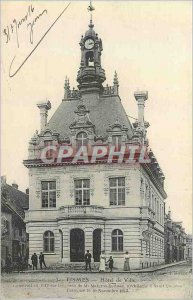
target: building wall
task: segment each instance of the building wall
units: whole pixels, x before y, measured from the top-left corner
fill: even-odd
[[[1,239],[1,262],[3,266],[5,263],[6,256],[9,252],[10,255],[12,255],[12,215],[6,212],[1,212],[1,222],[3,222],[3,220],[7,220],[8,222],[8,226],[7,231],[4,235],[3,233],[3,229],[2,228]]]
[[[29,210],[41,209],[41,181],[46,180],[56,180],[57,192],[57,204],[56,209],[63,205],[74,205],[74,179],[79,178],[86,178],[90,179],[91,191],[91,198],[90,205],[101,205],[105,207],[109,207],[109,192],[108,179],[114,176],[118,177],[121,176],[125,176],[126,180],[126,205],[133,206],[140,206],[140,198],[139,173],[139,169],[126,166],[117,167],[118,165],[114,166],[104,165],[93,165],[91,166],[72,166],[49,168],[35,168],[29,170],[30,199],[29,206]]]
[[[187,260],[192,260],[192,236],[188,235],[187,234],[186,241],[186,251],[185,256]]]
[[[29,206],[29,210],[26,214],[27,230],[29,234],[29,241],[30,257],[34,252],[39,253],[43,250],[43,235],[45,231],[49,230],[54,233],[55,243],[54,253],[48,254],[45,253],[45,258],[48,264],[56,262],[70,262],[70,230],[74,228],[79,228],[83,230],[85,235],[85,250],[89,250],[93,254],[93,230],[99,228],[102,230],[102,241],[101,250],[105,250],[107,257],[112,255],[115,262],[115,267],[119,267],[123,266],[124,253],[128,251],[130,255],[130,263],[132,269],[142,268],[158,264],[164,263],[164,252],[163,217],[158,215],[163,211],[156,212],[153,202],[153,198],[142,191],[141,182],[141,176],[144,178],[159,199],[160,202],[163,206],[163,199],[148,177],[144,173],[141,175],[141,171],[139,167],[124,165],[94,165],[90,166],[86,165],[49,168],[34,168],[29,170],[30,197]],[[94,205],[99,207],[92,213],[90,218],[90,211],[86,212],[86,219],[83,213],[77,213],[73,207],[70,213],[66,213],[66,208],[60,208],[63,206],[74,206],[74,179],[81,179],[86,178],[90,179],[90,206]],[[125,177],[125,191],[126,197],[125,206],[109,206],[109,177]],[[56,180],[56,208],[41,209],[41,181],[46,180]],[[120,229],[123,233],[123,252],[112,252],[112,245],[111,238],[113,229]],[[149,225],[151,228],[151,236],[148,240],[144,240],[143,231],[149,230]],[[62,250],[61,235],[62,233],[63,251]]]

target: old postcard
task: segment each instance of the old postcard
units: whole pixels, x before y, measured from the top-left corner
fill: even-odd
[[[2,150],[1,187],[1,299],[120,299],[192,299],[192,261],[191,140],[192,80],[191,76],[192,56],[192,1],[19,1],[1,1],[1,130]]]

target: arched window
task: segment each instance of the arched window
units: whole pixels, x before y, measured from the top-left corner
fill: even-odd
[[[44,252],[54,252],[54,233],[50,231],[46,231],[44,234],[43,238],[44,242],[44,248],[43,246]]]
[[[112,251],[123,251],[123,234],[121,230],[117,229],[115,229],[114,231],[113,229],[112,236]]]
[[[77,144],[77,146],[78,148],[82,146],[86,146],[88,143],[88,138],[86,133],[85,132],[82,132],[78,133],[76,138]]]

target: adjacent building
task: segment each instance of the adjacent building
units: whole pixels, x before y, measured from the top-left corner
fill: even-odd
[[[6,177],[2,175],[1,180],[1,259],[2,265],[4,265],[6,257],[8,253],[11,255],[13,263],[17,261],[17,257],[20,256],[24,257],[28,256],[28,236],[26,232],[26,226],[24,220],[24,210],[28,209],[29,201],[29,195],[22,192],[18,190],[18,185],[14,183],[12,186],[6,183]]]
[[[77,77],[78,89],[70,89],[69,81],[66,77],[64,88],[64,96],[60,105],[47,124],[47,115],[51,105],[50,101],[38,103],[41,117],[41,131],[35,133],[29,143],[29,156],[23,163],[29,170],[29,209],[26,213],[25,220],[29,237],[29,254],[44,252],[47,265],[58,262],[64,263],[84,261],[84,254],[87,249],[91,252],[93,261],[98,262],[102,249],[107,256],[112,255],[115,263],[115,267],[123,268],[123,258],[126,251],[130,254],[131,269],[138,269],[164,263],[164,202],[167,196],[164,187],[164,176],[155,156],[149,147],[146,133],[149,123],[144,120],[144,110],[145,102],[148,98],[148,93],[137,91],[134,96],[138,106],[138,120],[132,125],[123,107],[119,94],[119,84],[117,74],[115,73],[113,85],[102,85],[106,79],[101,59],[103,47],[102,41],[94,30],[94,26],[91,19],[88,29],[80,41],[81,59]],[[61,145],[79,149],[86,146],[89,152],[95,146],[114,146],[115,151],[120,152],[120,146],[145,146],[148,150],[150,163],[139,164],[120,162],[116,159],[110,162],[104,159],[91,164],[84,159],[80,163],[65,158],[58,162],[54,157],[54,150],[47,153],[50,163],[42,162],[41,153],[45,147],[51,146],[59,148]]]
[[[165,262],[168,263],[179,261],[186,259],[186,242],[187,236],[181,222],[174,222],[171,218],[171,211],[169,210],[168,214],[165,214]]]
[[[185,256],[187,260],[192,260],[192,235],[188,234],[186,236],[186,256]]]

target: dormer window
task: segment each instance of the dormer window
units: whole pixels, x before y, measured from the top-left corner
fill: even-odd
[[[121,146],[122,139],[121,135],[113,135],[112,138],[112,143],[115,147],[116,150],[119,150]]]
[[[76,138],[77,144],[77,148],[80,148],[82,146],[87,146],[88,142],[88,137],[86,133],[85,132],[82,132],[78,133]]]

